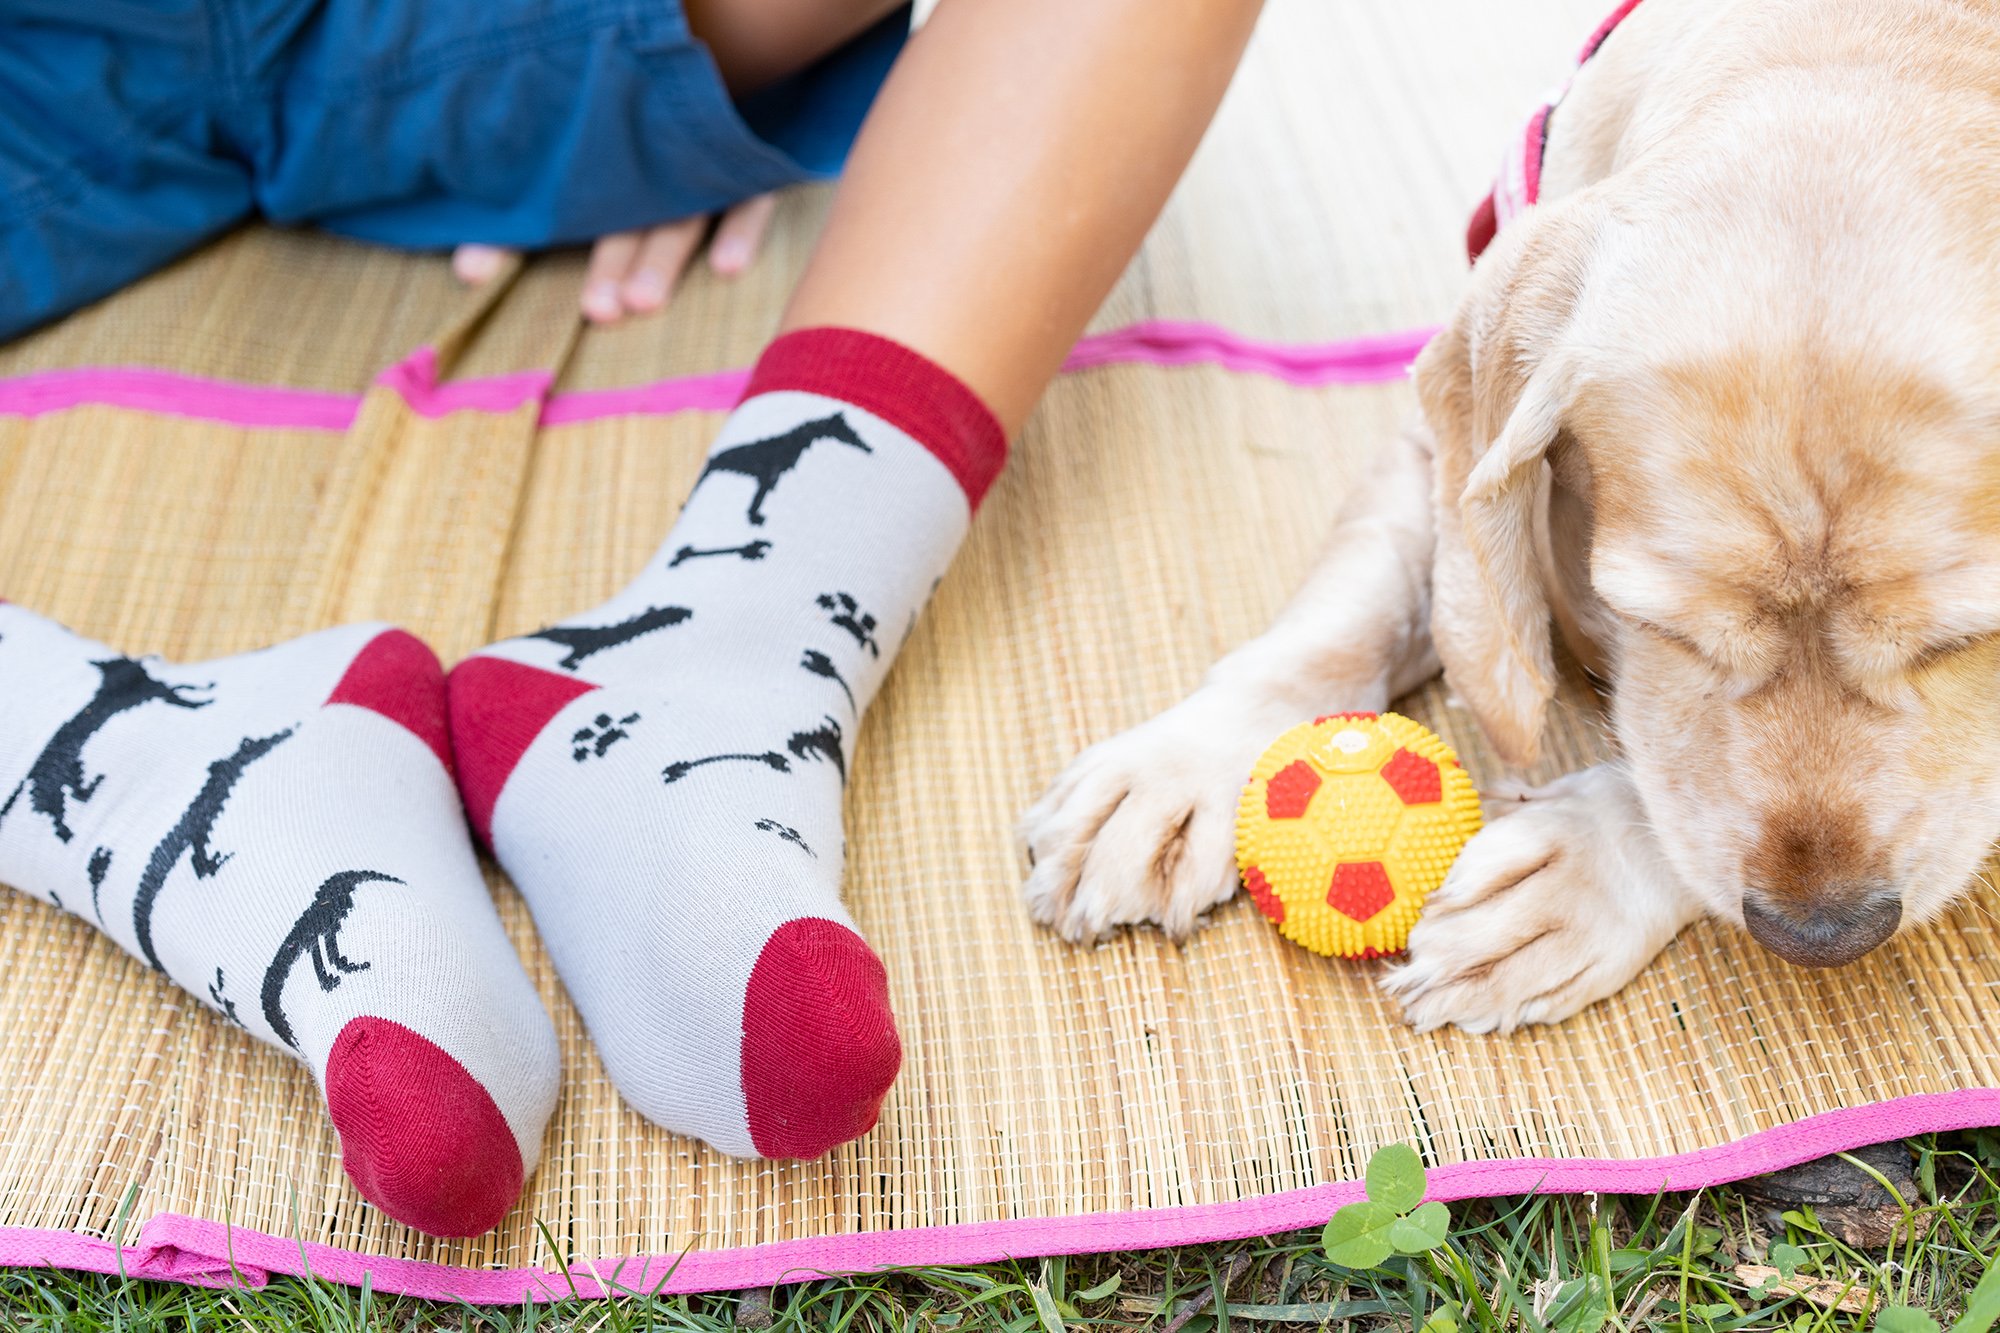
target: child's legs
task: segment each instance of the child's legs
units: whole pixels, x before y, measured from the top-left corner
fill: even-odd
[[[902,60],[868,122],[830,227],[785,321],[793,330],[768,348],[657,557],[614,599],[545,630],[487,648],[454,671],[450,693],[461,786],[473,819],[526,896],[552,957],[622,1092],[642,1114],[734,1153],[809,1157],[868,1130],[900,1065],[888,975],[840,903],[845,775],[863,714],[958,546],[1022,419],[1143,235],[1214,109],[1255,16],[1256,0],[947,0]]]
[[[895,339],[940,363],[978,392],[1012,434],[1021,423],[1148,230],[1210,121],[1255,22],[1258,0],[945,0],[895,67],[858,139],[825,233],[783,319],[783,330],[823,325],[856,327]]]

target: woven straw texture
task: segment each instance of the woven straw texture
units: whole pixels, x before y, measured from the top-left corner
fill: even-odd
[[[1727,928],[1696,926],[1620,996],[1565,1024],[1504,1039],[1411,1033],[1372,986],[1370,966],[1329,962],[1288,945],[1240,898],[1183,948],[1144,931],[1081,950],[1033,929],[1021,908],[1013,820],[1073,754],[1177,700],[1217,655],[1261,628],[1307,569],[1333,513],[1412,405],[1406,386],[1304,390],[1223,370],[1122,367],[1066,376],[1049,394],[865,726],[850,796],[849,902],[887,963],[908,1059],[875,1132],[817,1163],[740,1163],[650,1127],[617,1101],[512,889],[495,873],[495,895],[564,1038],[567,1088],[521,1208],[484,1239],[442,1244],[386,1222],[344,1183],[331,1130],[305,1070],[227,1026],[70,917],[0,891],[0,1225],[107,1234],[130,1190],[132,1219],[177,1212],[356,1250],[474,1267],[726,1247],[840,1233],[1231,1201],[1353,1177],[1376,1145],[1414,1140],[1433,1162],[1681,1154],[1820,1112],[1916,1093],[2000,1086],[1992,893],[1837,976],[1788,970]],[[537,429],[535,408],[426,418],[374,388],[348,432],[243,428],[99,405],[0,421],[0,592],[130,650],[201,659],[352,618],[386,617],[426,637],[446,660],[604,598],[643,564],[696,475],[714,416],[629,417]],[[1321,339],[1439,320],[1463,281],[1462,223],[1522,110],[1561,73],[1601,3],[1277,1],[1197,166],[1098,323],[1197,317],[1272,339]],[[543,369],[564,389],[610,387],[747,363],[768,334],[827,200],[810,191],[787,200],[768,260],[733,286],[697,275],[668,316],[584,335],[573,317],[579,258],[538,259],[496,294],[459,291],[439,258],[390,255],[317,236],[244,231],[116,299],[0,352],[0,375],[112,364],[352,393],[420,343],[437,346],[452,377]],[[1561,707],[1549,773],[1601,755],[1590,702],[1573,690]],[[1443,732],[1481,779],[1501,770],[1435,687],[1403,706]]]

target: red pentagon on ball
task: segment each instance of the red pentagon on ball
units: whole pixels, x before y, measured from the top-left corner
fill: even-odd
[[[1394,901],[1394,892],[1384,867],[1380,862],[1344,862],[1335,868],[1326,899],[1329,906],[1358,922],[1366,921]]]
[[[1270,778],[1266,785],[1266,807],[1268,816],[1273,819],[1297,819],[1304,816],[1312,797],[1321,785],[1321,779],[1313,767],[1303,760],[1295,760]]]
[[[1272,889],[1260,868],[1254,865],[1243,868],[1242,876],[1245,887],[1260,910],[1275,923],[1282,924],[1285,919],[1285,906],[1282,900]]]
[[[1396,793],[1405,805],[1432,804],[1440,802],[1443,797],[1441,774],[1433,761],[1406,749],[1399,749],[1379,771],[1381,776]]]

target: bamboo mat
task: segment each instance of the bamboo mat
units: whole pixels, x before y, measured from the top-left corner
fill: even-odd
[[[1360,966],[1323,961],[1287,944],[1240,898],[1184,947],[1143,931],[1080,950],[1033,928],[1021,907],[1013,821],[1074,753],[1178,700],[1216,656],[1262,627],[1309,566],[1331,517],[1413,405],[1405,385],[1308,391],[1212,368],[1113,367],[1065,377],[1050,392],[865,726],[849,798],[849,904],[888,965],[907,1061],[874,1133],[816,1163],[737,1163],[649,1126],[618,1103],[512,889],[494,873],[495,895],[564,1040],[567,1087],[523,1204],[490,1236],[446,1244],[386,1222],[343,1182],[331,1129],[304,1069],[231,1029],[72,918],[0,891],[0,1260],[104,1266],[94,1239],[147,1231],[157,1243],[123,1256],[145,1271],[209,1279],[184,1219],[230,1224],[260,1265],[285,1266],[257,1236],[307,1241],[315,1266],[383,1287],[510,1298],[563,1285],[492,1285],[376,1259],[505,1271],[693,1251],[673,1286],[730,1285],[811,1269],[1196,1239],[1322,1218],[1377,1145],[1413,1141],[1455,1186],[1657,1186],[1986,1114],[1976,1090],[2000,1088],[2000,967],[1991,890],[1853,968],[1828,976],[1786,968],[1731,929],[1697,925],[1618,997],[1563,1025],[1503,1038],[1409,1032]],[[99,404],[0,419],[0,593],[127,649],[201,659],[353,618],[390,618],[429,639],[446,661],[604,598],[644,563],[692,482],[717,418],[699,412],[538,427],[536,405],[425,416],[371,379],[418,346],[434,346],[454,378],[540,370],[561,390],[606,388],[747,363],[769,332],[826,202],[806,191],[788,199],[767,261],[733,286],[698,275],[667,316],[585,335],[572,316],[580,258],[538,259],[498,294],[460,292],[438,258],[390,255],[318,236],[247,230],[62,325],[0,350],[0,377],[110,365],[365,396],[346,430],[259,428]],[[1441,320],[1463,281],[1462,224],[1519,112],[1562,71],[1599,2],[1274,3],[1215,133],[1097,326],[1161,317],[1205,319],[1273,339],[1318,340]],[[1588,703],[1573,692],[1560,710],[1548,773],[1602,754]],[[1435,687],[1404,705],[1451,738],[1479,779],[1501,770]]]

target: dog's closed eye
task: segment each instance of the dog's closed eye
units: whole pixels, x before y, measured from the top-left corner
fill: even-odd
[[[1984,690],[1984,677],[1971,670],[1979,665],[1981,651],[1994,646],[1994,636],[1973,634],[1928,642],[1906,652],[1898,668],[1863,681],[1863,689],[1880,702],[1895,707],[1910,708],[1920,706],[1922,699],[1941,691],[1953,692],[1971,685]]]
[[[1747,695],[1768,681],[1783,664],[1786,648],[1783,617],[1772,612],[1755,594],[1732,581],[1726,563],[1692,554],[1606,542],[1591,557],[1591,584],[1599,599],[1644,646],[1666,646],[1690,666],[1697,666],[1735,697]]]
[[[1719,643],[1706,643],[1690,631],[1629,614],[1621,616],[1629,628],[1644,641],[1667,648],[1677,656],[1685,667],[1696,669],[1712,679],[1719,690],[1731,698],[1742,698],[1755,692],[1770,680],[1779,666],[1775,657],[1754,635],[1727,636]]]
[[[1876,620],[1865,621],[1858,630],[1852,621],[1832,628],[1833,643],[1846,675],[1871,693],[1886,688],[1901,690],[1927,677],[1933,678],[1968,665],[2000,643],[2000,633],[1958,626],[1898,624]]]
[[[1655,639],[1676,647],[1699,662],[1719,672],[1728,673],[1728,667],[1688,634],[1646,618],[1627,616],[1626,620],[1632,628]]]

